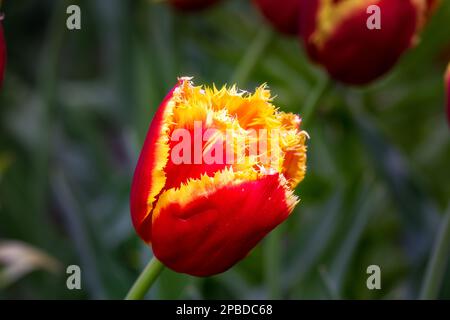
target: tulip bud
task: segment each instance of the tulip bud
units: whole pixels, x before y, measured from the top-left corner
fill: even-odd
[[[169,0],[170,5],[178,10],[183,11],[196,11],[205,9],[216,3],[220,1],[221,0]]]
[[[361,85],[369,83],[387,72],[391,69],[406,50],[417,43],[419,33],[437,2],[436,0],[342,0],[300,0],[300,30],[307,52],[312,59],[325,67],[330,75],[337,80],[350,84]]]
[[[4,73],[6,62],[6,46],[4,37],[2,24],[1,21],[1,16],[0,19],[0,88],[3,82]]]
[[[450,126],[450,62],[449,64],[444,78],[445,82],[445,86],[447,98],[447,119]]]
[[[300,118],[294,114],[279,112],[271,102],[270,93],[265,86],[258,87],[253,95],[239,90],[235,87],[219,89],[193,86],[189,78],[182,78],[164,100],[153,118],[142,149],[134,175],[131,189],[130,206],[133,224],[140,237],[152,246],[154,255],[163,263],[175,271],[197,276],[207,276],[223,272],[245,257],[267,233],[288,218],[298,200],[292,190],[304,178],[306,167],[306,132],[300,130]]]
[[[282,1],[276,0],[254,0],[255,4],[268,21],[279,31],[286,34],[290,35],[294,35],[298,34],[299,26],[299,10],[300,0],[286,0]]]

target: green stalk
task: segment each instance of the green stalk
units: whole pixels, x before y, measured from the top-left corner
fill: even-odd
[[[246,51],[230,79],[230,84],[235,84],[242,85],[247,82],[250,75],[253,70],[257,64],[259,59],[263,54],[270,43],[273,37],[273,33],[271,29],[267,28],[262,28],[257,35]]]
[[[128,300],[138,300],[143,299],[148,291],[152,286],[165,267],[160,261],[153,257],[139,276],[129,291],[125,299]]]
[[[450,207],[449,207],[446,214],[443,218],[442,224],[434,246],[432,254],[428,264],[425,277],[420,295],[420,299],[426,300],[431,299],[437,299],[445,272],[447,263],[449,258],[450,248]]]

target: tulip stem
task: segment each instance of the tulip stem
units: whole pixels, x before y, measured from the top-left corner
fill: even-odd
[[[143,299],[145,295],[154,283],[163,270],[165,266],[158,260],[154,257],[153,257],[139,276],[129,291],[125,299],[128,300],[138,300]]]
[[[304,126],[308,125],[311,118],[318,106],[323,96],[330,86],[331,82],[327,76],[325,76],[319,80],[312,92],[307,99],[306,103],[303,109],[302,116],[302,125]]]
[[[272,39],[273,34],[272,30],[264,26],[258,33],[251,44],[248,47],[245,53],[242,57],[238,65],[230,79],[230,84],[236,84],[243,85],[248,79],[252,71],[257,64],[259,59],[262,55],[270,43]]]
[[[420,296],[420,299],[426,300],[429,299],[435,299],[438,297],[439,291],[445,272],[447,263],[449,258],[450,246],[450,207],[449,207],[445,216],[443,217],[441,227],[436,239],[427,268],[425,277]]]

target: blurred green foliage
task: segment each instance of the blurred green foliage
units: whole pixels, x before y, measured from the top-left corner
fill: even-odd
[[[79,264],[82,270],[82,290],[67,290],[65,270],[55,274],[42,270],[34,271],[0,290],[0,298],[123,298],[152,253],[134,233],[129,216],[128,199],[131,176],[148,124],[160,101],[181,75],[195,76],[194,82],[221,85],[232,79],[241,60],[266,23],[248,1],[229,1],[202,13],[186,15],[174,12],[168,6],[141,0],[82,0],[78,1],[23,0],[4,2],[2,9],[6,15],[4,25],[8,48],[7,78],[0,95],[0,238],[23,241],[45,252],[63,265]],[[250,256],[226,273],[205,279],[195,278],[165,270],[148,298],[266,298],[276,296],[283,298],[347,298],[362,299],[417,298],[436,233],[450,197],[450,138],[444,114],[443,72],[450,57],[450,2],[446,1],[426,28],[419,46],[407,53],[389,76],[364,89],[354,89],[335,84],[327,91],[305,129],[310,133],[308,175],[297,191],[302,200],[290,218],[277,232],[281,242],[279,271],[276,275],[268,271],[272,257],[264,250],[265,242],[254,250]],[[309,62],[297,39],[274,35],[245,82],[237,85],[249,90],[264,82],[268,83],[280,108],[302,114],[306,102],[325,76],[321,70]],[[65,27],[66,6],[76,2],[82,9],[82,30],[69,32]],[[382,290],[368,291],[366,267],[375,263],[382,268]],[[439,298],[450,298],[450,272],[446,272]]]

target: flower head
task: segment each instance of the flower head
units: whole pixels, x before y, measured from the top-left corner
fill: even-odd
[[[406,50],[418,42],[418,34],[426,22],[438,2],[437,0],[310,0],[300,0],[300,28],[302,37],[309,56],[318,63],[324,66],[332,77],[345,83],[360,85],[368,83],[381,76],[391,69]]]
[[[152,245],[155,256],[167,266],[176,271],[198,276],[206,276],[223,272],[240,260],[269,232],[288,217],[298,201],[292,190],[304,177],[306,166],[306,132],[300,130],[300,118],[294,114],[279,112],[271,102],[270,91],[264,86],[258,87],[253,95],[239,90],[235,87],[218,89],[194,86],[189,78],[181,78],[159,107],[150,126],[134,175],[130,199],[132,220],[137,232],[143,240]]]
[[[282,1],[276,0],[254,0],[255,4],[268,21],[279,31],[286,34],[290,35],[294,35],[298,34],[299,26],[299,12],[300,0],[286,0]]]

